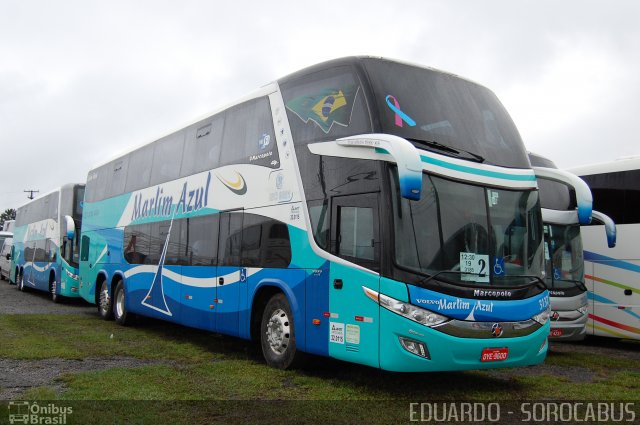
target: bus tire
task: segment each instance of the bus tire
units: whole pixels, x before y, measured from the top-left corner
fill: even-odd
[[[132,323],[132,315],[127,312],[126,307],[126,294],[124,286],[123,281],[119,281],[116,286],[114,293],[113,302],[113,313],[115,320],[119,325],[126,326]]]
[[[101,282],[99,290],[98,306],[98,310],[100,317],[104,320],[113,320],[113,306],[112,299],[109,293],[108,283],[107,283],[106,279]]]
[[[24,274],[23,272],[19,274],[18,278],[17,289],[22,292],[26,291],[25,290],[24,283]]]
[[[262,316],[260,336],[263,355],[268,365],[275,368],[282,369],[288,369],[298,363],[301,355],[296,348],[295,329],[292,313],[288,302],[284,294],[280,293],[273,296],[269,301],[266,306]]]
[[[49,284],[49,289],[53,303],[60,303],[60,302],[62,298],[63,297],[58,294],[57,293],[57,284],[54,278]]]

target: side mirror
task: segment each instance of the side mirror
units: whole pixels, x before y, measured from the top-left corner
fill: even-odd
[[[537,178],[545,179],[561,183],[570,187],[575,191],[577,203],[577,211],[579,223],[585,225],[591,223],[592,213],[592,208],[593,200],[590,188],[581,178],[569,172],[558,169],[543,167],[532,167],[535,173]]]
[[[604,214],[594,210],[592,214],[593,219],[598,222],[604,224],[609,249],[616,246],[617,236],[617,231],[616,226],[614,222],[611,218]]]
[[[308,148],[312,153],[320,155],[369,159],[379,159],[375,155],[384,154],[389,155],[397,165],[398,171],[401,197],[413,200],[420,200],[422,187],[422,175],[423,167],[420,152],[407,140],[397,136],[386,134],[365,134],[342,138],[331,142],[324,142],[309,144]]]
[[[67,215],[64,216],[66,227],[66,235],[67,239],[72,240],[74,239],[76,229],[75,228],[75,223],[72,217],[71,217]]]

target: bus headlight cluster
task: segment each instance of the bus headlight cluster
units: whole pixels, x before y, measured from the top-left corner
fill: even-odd
[[[549,321],[551,313],[551,310],[549,306],[548,308],[532,317],[532,319],[542,325]]]
[[[413,305],[379,293],[363,286],[363,290],[367,296],[376,302],[381,306],[393,312],[423,325],[430,327],[436,326],[449,320],[447,317],[436,313]]]

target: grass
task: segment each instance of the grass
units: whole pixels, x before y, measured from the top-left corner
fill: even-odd
[[[435,400],[461,401],[558,400],[627,400],[635,398],[640,391],[640,365],[627,357],[590,355],[586,352],[552,352],[547,359],[548,371],[534,374],[538,369],[519,369],[419,374],[396,374],[322,358],[314,358],[306,368],[290,371],[282,371],[267,367],[254,347],[248,342],[152,320],[144,320],[135,327],[123,327],[91,317],[72,315],[49,316],[45,315],[9,315],[0,317],[0,358],[31,360],[54,358],[72,359],[124,357],[155,361],[135,368],[115,368],[63,375],[57,382],[28,390],[23,397],[30,400],[53,400],[76,403],[78,407],[74,420],[107,423],[115,411],[129,423],[157,423],[160,417],[164,423],[253,423],[260,419],[284,416],[296,423],[330,422],[335,423],[361,423],[364,417],[367,423],[391,423],[408,419],[408,403]],[[587,376],[581,380],[572,379],[573,370]],[[86,411],[103,412],[97,416],[84,416]]]

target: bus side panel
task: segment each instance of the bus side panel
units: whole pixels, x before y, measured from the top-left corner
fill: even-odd
[[[377,274],[360,270],[348,265],[335,262],[330,267],[329,291],[330,309],[329,338],[329,352],[331,357],[379,368],[379,307],[377,303],[366,296],[363,289],[363,285],[379,293],[379,282],[380,278]]]
[[[640,261],[637,257],[637,241],[635,236],[640,232],[640,225],[634,224],[624,224],[618,226],[618,235],[616,247],[611,249],[607,245],[603,226],[585,226],[581,227],[584,248],[585,270],[585,280],[589,289],[590,310],[589,321],[589,332],[595,335],[619,338],[640,339]]]
[[[329,356],[329,350],[328,342],[329,334],[329,324],[330,320],[329,313],[329,266],[327,261],[320,268],[312,270],[308,270],[306,281],[306,312],[307,332],[306,339],[307,343],[306,348],[308,352],[320,355]]]

